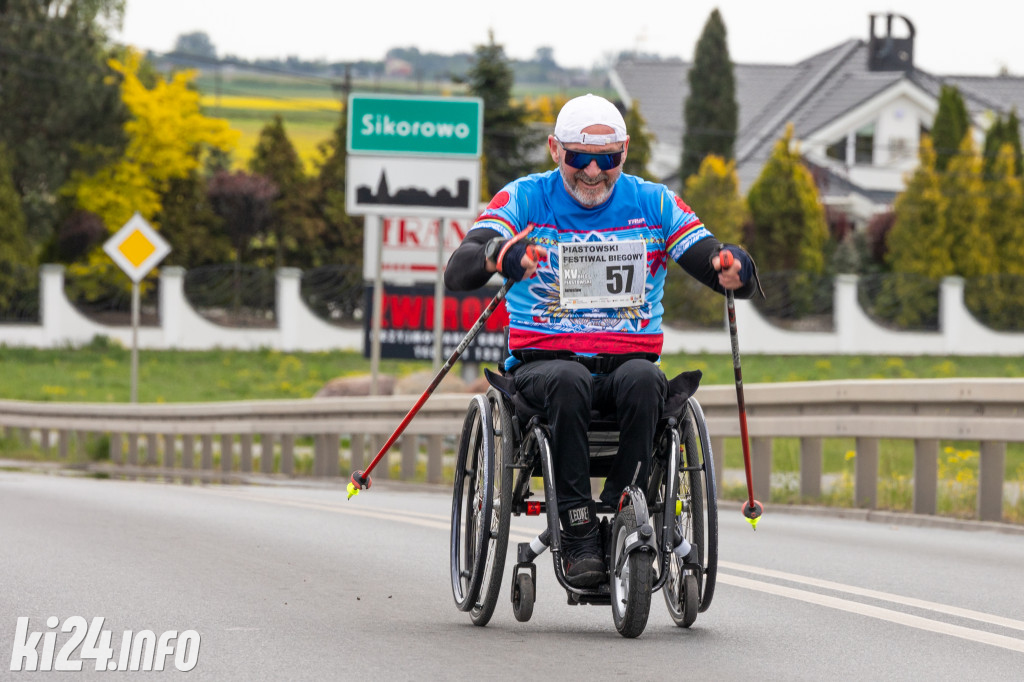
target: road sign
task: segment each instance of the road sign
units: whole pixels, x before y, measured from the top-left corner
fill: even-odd
[[[350,155],[347,160],[346,197],[346,209],[352,215],[408,215],[450,217],[474,214],[478,205],[479,183],[479,162],[476,158],[456,159]]]
[[[133,282],[138,283],[161,261],[167,256],[171,249],[169,244],[159,235],[137,211],[122,228],[105,242],[103,249],[130,278]]]
[[[483,103],[480,98],[450,97],[417,97],[350,94],[348,106],[348,130],[347,149],[350,154],[379,154],[407,156],[479,157],[482,151],[483,119]]]

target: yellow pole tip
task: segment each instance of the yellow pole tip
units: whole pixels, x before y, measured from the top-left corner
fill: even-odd
[[[351,499],[355,495],[359,494],[360,490],[350,481],[347,486],[347,493],[348,491],[347,499]]]

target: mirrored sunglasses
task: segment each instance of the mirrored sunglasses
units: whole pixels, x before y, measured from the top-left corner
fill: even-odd
[[[565,163],[574,168],[579,169],[584,169],[593,161],[597,163],[598,168],[603,171],[607,171],[619,166],[622,161],[624,150],[614,152],[594,154],[570,150],[566,148],[559,142],[565,152],[564,157]]]

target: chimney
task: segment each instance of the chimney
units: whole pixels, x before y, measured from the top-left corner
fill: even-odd
[[[914,26],[907,17],[890,13],[885,15],[870,14],[870,38],[868,46],[868,66],[870,71],[909,71],[913,69],[913,47],[915,32]],[[904,22],[909,32],[909,36],[903,37],[897,37],[893,35],[893,21],[896,17]],[[885,34],[877,37],[875,32],[876,20],[885,17]]]

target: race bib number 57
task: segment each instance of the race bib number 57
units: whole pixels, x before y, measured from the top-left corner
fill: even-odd
[[[559,244],[560,280],[560,306],[567,309],[635,307],[644,304],[646,277],[646,244],[642,239],[610,242],[580,242]]]

